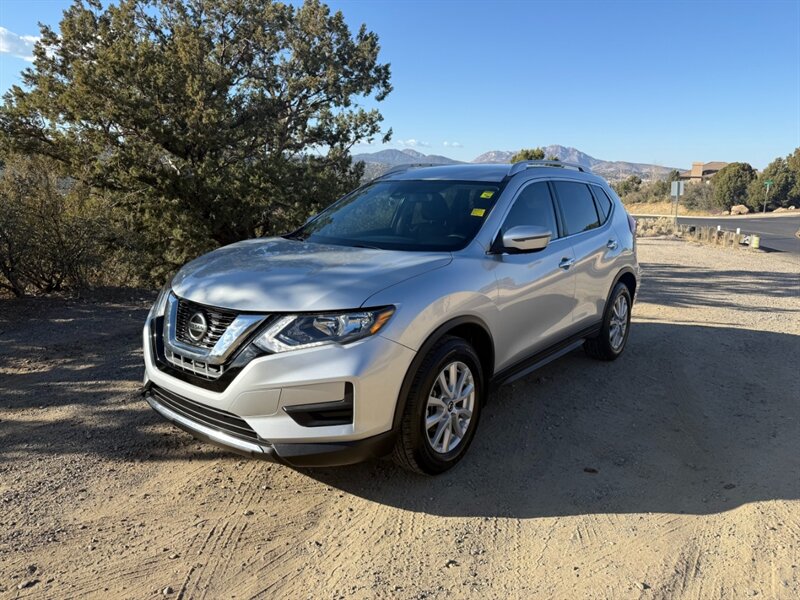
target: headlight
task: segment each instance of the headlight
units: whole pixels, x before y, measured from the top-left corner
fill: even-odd
[[[171,289],[169,280],[161,290],[146,319],[149,321],[154,318],[164,315],[166,304]]]
[[[264,350],[277,353],[335,343],[346,344],[376,334],[386,323],[394,313],[394,307],[386,307],[378,309],[352,312],[338,314],[292,315],[281,317],[253,341],[255,345]]]

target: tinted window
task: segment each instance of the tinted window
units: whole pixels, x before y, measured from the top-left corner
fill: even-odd
[[[592,190],[593,190],[599,211],[601,213],[603,223],[607,219],[610,213],[612,204],[610,199],[603,189],[598,186],[592,186]]]
[[[599,227],[600,223],[593,198],[587,185],[575,182],[557,181],[554,184],[561,208],[567,235],[571,235]]]
[[[514,203],[506,219],[503,229],[505,231],[515,226],[541,226],[551,230],[553,240],[558,237],[558,231],[552,199],[547,184],[542,182],[532,184],[524,188]]]

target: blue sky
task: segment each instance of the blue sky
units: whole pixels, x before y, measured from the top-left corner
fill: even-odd
[[[383,61],[391,62],[394,92],[379,106],[394,134],[390,147],[408,147],[468,161],[484,151],[554,144],[573,146],[598,158],[688,167],[693,160],[747,161],[758,168],[800,146],[800,0],[772,1],[615,2],[409,1],[331,0],[332,9],[341,9],[354,28],[363,22],[380,36]],[[37,21],[55,25],[68,2],[57,0],[0,0],[0,91],[19,81],[32,38],[38,34]],[[372,151],[380,147],[359,147],[355,151]]]

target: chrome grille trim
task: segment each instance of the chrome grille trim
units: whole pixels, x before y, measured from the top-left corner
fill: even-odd
[[[217,379],[223,375],[225,371],[225,365],[211,365],[207,362],[200,361],[189,357],[185,357],[165,346],[164,351],[164,355],[167,361],[173,365],[185,371],[206,379],[211,380]]]
[[[165,351],[169,350],[176,357],[172,360],[167,357],[170,362],[192,373],[202,374],[212,366],[219,367],[239,348],[250,333],[266,320],[267,315],[236,314],[231,311],[197,305],[201,307],[208,320],[211,313],[225,317],[233,315],[233,320],[225,326],[226,321],[218,321],[215,327],[222,330],[215,338],[215,343],[210,347],[187,343],[179,338],[180,321],[179,312],[182,303],[191,304],[177,297],[173,292],[169,294],[165,315],[163,335]],[[189,319],[194,312],[190,309],[182,318]],[[219,374],[212,378],[219,378]]]
[[[235,312],[222,309],[206,307],[183,299],[178,299],[176,327],[176,339],[183,343],[211,350],[216,344],[230,325],[234,322],[237,316]],[[205,317],[208,324],[208,330],[202,339],[197,342],[191,339],[188,334],[188,321],[195,312],[201,312]]]

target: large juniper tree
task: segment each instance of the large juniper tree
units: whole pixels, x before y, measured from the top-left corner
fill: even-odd
[[[252,236],[286,230],[357,183],[363,167],[351,163],[348,150],[357,142],[380,136],[382,117],[377,110],[364,108],[365,101],[383,100],[391,90],[389,65],[378,62],[378,37],[363,26],[353,35],[340,12],[333,14],[317,0],[308,0],[299,8],[267,0],[123,0],[104,8],[98,0],[78,0],[65,12],[58,31],[43,26],[32,67],[23,73],[23,87],[15,86],[5,95],[0,124],[14,150],[49,156],[65,164],[71,177],[111,194],[128,209],[131,227],[164,239],[162,250],[176,263],[197,251]]]
[[[714,176],[713,181],[714,188],[713,193],[716,204],[721,208],[728,210],[734,205],[747,204],[747,194],[748,186],[752,180],[756,178],[756,172],[749,163],[735,162],[729,164],[724,167]]]

